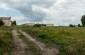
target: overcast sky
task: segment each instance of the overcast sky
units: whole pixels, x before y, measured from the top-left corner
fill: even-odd
[[[17,23],[20,24],[28,22],[32,22],[39,23],[37,22],[42,23],[48,23],[58,25],[62,25],[75,24],[79,24],[81,23],[80,20],[83,14],[84,16],[85,14],[85,0],[0,0],[0,16],[12,16],[12,20],[17,20]]]

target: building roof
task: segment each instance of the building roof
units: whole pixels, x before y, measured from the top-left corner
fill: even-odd
[[[12,18],[10,17],[0,17],[1,20],[10,20]]]
[[[46,26],[54,26],[54,24],[46,24]]]
[[[28,24],[36,24],[34,23],[25,23]]]

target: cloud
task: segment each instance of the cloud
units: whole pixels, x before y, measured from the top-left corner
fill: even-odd
[[[81,16],[85,14],[85,7],[84,9],[85,5],[85,1],[83,0],[0,0],[0,3],[1,7],[0,8],[14,10],[12,9],[20,11],[27,19],[29,22],[40,22],[51,23],[55,23],[57,25],[66,25],[72,23],[72,24],[76,24],[80,23],[80,20]]]
[[[23,24],[26,22],[28,22],[28,20],[23,16],[15,16],[17,17],[12,17],[12,21],[16,20],[16,21],[18,25]]]
[[[27,1],[29,0],[24,0],[26,1],[23,1],[22,5],[23,3],[22,7],[20,4],[21,4],[22,0],[19,5],[19,3],[16,4],[18,4],[17,8],[15,4],[14,6],[15,8],[23,13],[28,19],[28,20],[32,22],[32,21],[36,22],[39,21],[43,21],[45,18],[47,14],[44,10],[49,7],[53,4],[52,1],[46,0],[48,1],[42,0],[44,1],[36,0],[31,1],[33,0],[31,0]]]
[[[75,1],[74,0],[63,0],[63,1],[61,0],[55,3],[49,10],[49,12],[47,18],[53,19],[54,21],[51,20],[49,20],[52,21],[54,23],[56,22],[58,24],[64,25],[66,23],[66,24],[70,24],[71,22],[72,24],[77,24],[80,23],[81,16],[85,14],[85,9],[84,6],[85,6],[85,3],[84,3],[85,1],[83,0],[80,1],[80,0],[75,0]],[[51,13],[50,11],[52,11]],[[66,1],[64,2],[64,1]],[[62,2],[61,2],[62,1]],[[55,21],[56,20],[56,21]],[[69,21],[69,22],[68,22]]]

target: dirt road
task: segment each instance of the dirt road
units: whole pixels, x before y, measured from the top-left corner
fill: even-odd
[[[43,43],[33,38],[28,34],[27,33],[22,31],[23,30],[19,30],[19,32],[21,32],[27,39],[28,37],[28,40],[32,41],[40,50],[42,54],[43,55],[57,55],[59,53],[59,49],[58,49],[51,47],[50,48],[48,47]]]
[[[28,48],[26,44],[24,44],[23,40],[19,38],[19,35],[17,31],[15,30],[13,30],[12,33],[14,41],[14,43],[16,46],[14,50],[11,54],[12,55],[33,55],[29,50],[28,52]]]

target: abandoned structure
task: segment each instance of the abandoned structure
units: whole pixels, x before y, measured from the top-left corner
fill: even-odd
[[[0,21],[1,19],[4,23],[4,26],[11,26],[11,17],[0,17]]]
[[[34,23],[26,23],[23,25],[33,26],[36,24]]]
[[[46,26],[54,26],[54,24],[46,24]]]
[[[34,23],[24,23],[26,24],[22,24],[25,25],[30,26],[34,26],[36,24]],[[41,26],[45,25],[46,26],[54,26],[54,24],[40,24]]]

